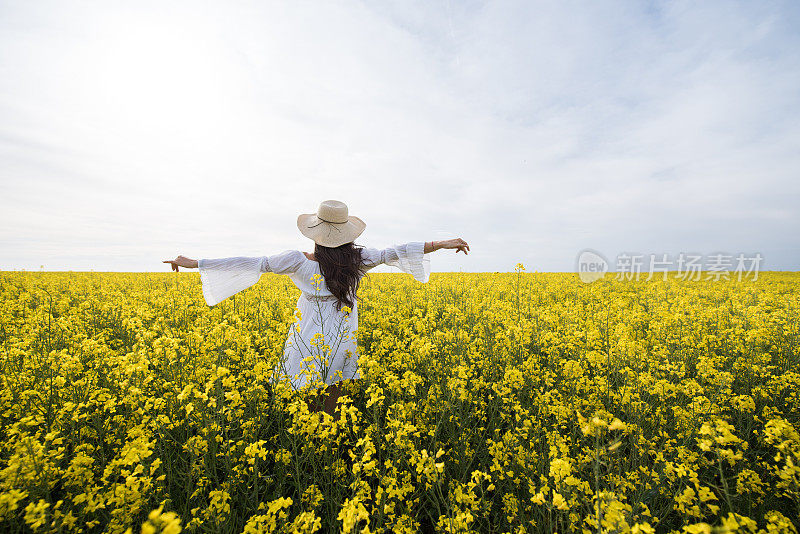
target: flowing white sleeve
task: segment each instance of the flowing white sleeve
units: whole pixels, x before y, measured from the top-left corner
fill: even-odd
[[[256,284],[264,272],[274,272],[280,274],[287,274],[295,272],[302,263],[303,256],[302,252],[289,250],[271,256],[251,257],[234,257],[214,259],[198,259],[198,268],[200,272],[203,296],[209,306],[213,306],[235,294]]]
[[[417,281],[425,283],[429,281],[430,271],[430,259],[429,255],[424,253],[424,242],[409,242],[409,243],[394,245],[385,249],[365,248],[362,254],[366,269],[368,270],[380,264],[384,264],[398,268],[404,272],[411,274]]]

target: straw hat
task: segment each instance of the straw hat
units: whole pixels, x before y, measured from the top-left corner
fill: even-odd
[[[326,200],[321,203],[316,213],[298,215],[297,225],[302,234],[320,245],[328,247],[337,247],[353,241],[364,231],[366,224],[356,216],[348,216],[348,208],[343,202],[332,200]]]

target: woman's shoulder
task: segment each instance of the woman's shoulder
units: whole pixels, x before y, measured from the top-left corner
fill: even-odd
[[[281,274],[289,274],[298,270],[308,261],[303,252],[293,249],[289,249],[273,255],[266,258],[270,271]]]
[[[371,247],[365,247],[361,249],[361,259],[363,264],[369,267],[375,266],[381,262],[382,257],[381,250]]]

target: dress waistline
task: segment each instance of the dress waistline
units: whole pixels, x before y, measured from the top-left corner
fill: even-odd
[[[313,302],[318,301],[336,301],[337,297],[333,295],[312,295],[308,293],[302,292],[303,297],[304,297],[308,300]]]

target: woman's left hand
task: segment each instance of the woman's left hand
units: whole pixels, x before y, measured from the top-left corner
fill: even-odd
[[[198,268],[198,261],[181,255],[180,255],[174,260],[166,260],[162,263],[171,263],[172,268],[175,272],[179,272],[179,267],[190,268]]]

